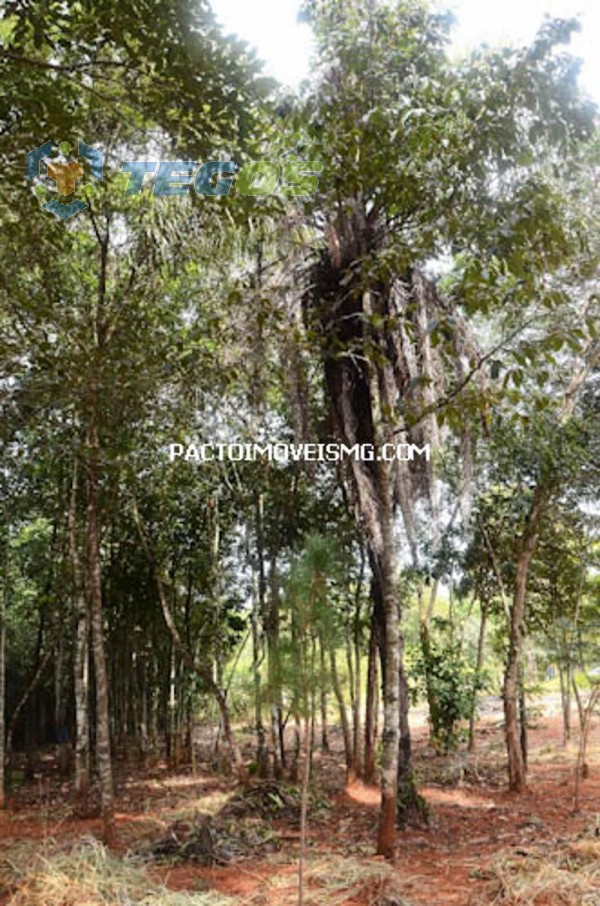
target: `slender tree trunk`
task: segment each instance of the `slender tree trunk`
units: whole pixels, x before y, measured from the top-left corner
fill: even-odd
[[[273,771],[276,779],[281,778],[286,767],[286,756],[281,685],[281,669],[279,645],[280,626],[276,555],[273,553],[270,559],[269,590],[265,628],[268,659],[268,683],[270,692],[271,704],[270,708],[271,742],[273,758]]]
[[[84,798],[89,790],[90,745],[89,728],[89,612],[84,585],[83,573],[81,565],[77,535],[78,462],[74,466],[68,523],[70,555],[73,587],[75,618],[76,623],[75,630],[74,677],[76,738],[75,742],[75,789],[77,797]]]
[[[384,593],[386,632],[385,663],[383,697],[384,715],[383,746],[381,772],[382,804],[377,846],[377,854],[392,857],[394,852],[397,805],[399,750],[400,699],[399,626],[396,595],[388,588]]]
[[[148,662],[144,652],[140,657],[138,688],[138,693],[140,701],[139,712],[139,747],[140,761],[143,767],[147,767],[150,744],[149,737],[148,676]]]
[[[361,719],[362,697],[361,668],[361,645],[362,641],[361,622],[360,595],[357,595],[357,605],[355,613],[353,638],[354,646],[355,674],[353,701],[353,761],[357,775],[362,773],[362,735]]]
[[[398,767],[398,797],[397,814],[398,826],[403,827],[409,823],[423,821],[427,816],[425,802],[418,792],[413,768],[412,753],[412,745],[409,721],[410,698],[407,679],[404,667],[404,640],[401,634],[400,639],[400,700],[399,704],[400,712],[399,720],[400,724],[399,756]]]
[[[431,742],[436,746],[438,745],[440,733],[439,704],[435,693],[431,667],[431,650],[430,627],[435,608],[439,586],[439,579],[435,578],[431,587],[427,604],[426,600],[425,589],[421,583],[419,590],[419,634],[424,666],[426,695],[429,713],[430,731]]]
[[[264,618],[266,606],[266,586],[263,533],[263,497],[259,494],[256,504],[256,563],[254,587],[254,596],[251,619],[253,658],[252,666],[253,676],[255,716],[255,728],[257,739],[257,763],[259,776],[264,778],[268,775],[269,763],[265,728],[263,721],[263,704],[261,666],[264,655],[264,644],[261,629],[261,623]]]
[[[520,732],[520,744],[522,761],[526,776],[528,771],[528,737],[527,714],[526,694],[525,685],[525,669],[522,660],[519,671],[519,710]]]
[[[151,646],[148,655],[149,666],[148,671],[149,679],[147,692],[149,700],[148,707],[149,714],[148,718],[149,748],[154,756],[159,750],[159,720],[160,698],[160,674],[158,660],[156,655],[154,646]]]
[[[265,778],[268,773],[268,757],[262,711],[262,689],[260,667],[262,656],[257,601],[253,603],[252,618],[252,640],[253,656],[252,667],[254,694],[255,728],[257,743],[257,756],[258,776]]]
[[[510,620],[509,652],[505,674],[503,695],[505,719],[505,729],[508,760],[509,790],[519,793],[525,789],[527,768],[523,755],[519,709],[519,675],[525,632],[526,598],[529,569],[536,547],[540,520],[546,495],[546,488],[541,482],[535,488],[532,504],[521,540]]]
[[[195,714],[193,702],[190,702],[187,711],[187,730],[189,743],[190,761],[192,776],[196,777],[198,773],[198,767],[196,751],[195,736]]]
[[[289,772],[289,776],[292,783],[298,783],[300,757],[302,745],[302,732],[300,715],[296,709],[294,711],[294,742],[292,752],[292,760]]]
[[[329,651],[330,657],[330,667],[332,686],[338,705],[340,716],[340,720],[342,727],[347,774],[346,780],[349,784],[356,779],[355,768],[353,757],[352,735],[350,723],[337,668],[337,662],[335,650],[332,644]]]
[[[169,672],[169,681],[167,705],[167,754],[168,762],[171,768],[176,767],[175,757],[176,743],[175,745],[176,727],[176,655],[174,642],[172,640],[171,645]]]
[[[308,669],[310,669],[310,677],[314,676],[316,656],[314,638],[311,643],[311,662],[309,667],[305,651],[308,646],[308,640],[306,634],[306,626],[303,626],[300,659],[301,675],[301,688],[302,702],[305,714],[304,725],[304,739],[303,752],[304,758],[301,788],[300,843],[300,850],[298,876],[298,906],[303,906],[305,899],[305,872],[307,845],[308,815],[309,790],[312,761],[312,745],[314,737],[315,703],[314,691],[309,692],[309,680]]]
[[[378,677],[377,660],[378,656],[377,629],[374,615],[372,615],[370,628],[367,673],[364,748],[364,757],[363,778],[366,783],[373,783],[375,778],[375,761],[377,714],[377,689]]]
[[[484,661],[485,645],[489,607],[487,602],[481,602],[481,616],[477,652],[475,674],[473,682],[473,691],[469,724],[468,749],[470,753],[474,752],[476,747],[476,735],[477,693]]]
[[[571,697],[572,675],[572,667],[569,654],[569,660],[565,669],[562,664],[559,663],[558,667],[560,683],[562,712],[563,718],[563,744],[566,748],[571,740]]]
[[[393,532],[392,491],[388,463],[381,463],[379,487],[380,495],[382,547],[379,560],[383,610],[385,625],[385,654],[383,695],[384,721],[381,778],[382,800],[377,846],[377,854],[392,858],[395,844],[398,797],[398,781],[400,729],[400,678],[401,660],[400,611],[396,585],[396,563]]]
[[[587,705],[583,705],[580,694],[574,680],[573,685],[577,700],[580,718],[580,739],[575,774],[574,805],[575,812],[580,812],[580,800],[581,780],[588,776],[589,770],[586,761],[586,756],[590,733],[592,728],[594,713],[600,699],[600,687],[596,686],[592,688]]]
[[[96,694],[96,758],[100,783],[104,841],[109,845],[114,841],[114,794],[111,749],[108,681],[105,652],[101,571],[99,510],[98,490],[99,486],[99,438],[97,420],[97,399],[94,392],[88,442],[88,557],[90,585],[91,622]]]
[[[323,752],[329,752],[330,750],[328,735],[328,715],[327,711],[328,707],[327,695],[328,679],[326,661],[326,654],[322,639],[319,644],[320,666],[320,704],[321,726],[321,745]]]
[[[363,494],[363,517],[368,528],[369,550],[374,568],[374,580],[380,592],[383,627],[382,663],[384,720],[381,767],[381,790],[382,798],[377,840],[377,854],[390,858],[394,855],[398,801],[398,788],[401,703],[400,699],[401,661],[400,603],[397,589],[398,567],[394,534],[394,482],[391,464],[378,455],[384,444],[392,439],[388,417],[384,412],[386,401],[385,376],[370,356],[367,362],[367,376],[374,447],[378,454],[374,463],[373,480],[374,500],[368,501]],[[371,319],[374,315],[374,297],[368,289],[362,293],[362,310],[367,317],[367,331],[372,331]],[[378,355],[386,356],[382,338],[373,332],[370,339]],[[355,473],[359,483],[365,479]]]

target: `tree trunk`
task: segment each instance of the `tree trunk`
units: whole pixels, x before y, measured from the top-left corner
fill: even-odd
[[[261,666],[264,655],[264,644],[261,629],[261,622],[264,618],[266,603],[266,586],[263,533],[263,497],[259,494],[256,504],[256,563],[254,587],[254,596],[251,620],[253,657],[252,666],[254,692],[255,728],[257,739],[257,756],[258,775],[263,778],[268,775],[269,765],[265,728],[263,721],[263,704]]]
[[[424,800],[418,793],[413,767],[412,756],[412,746],[409,722],[410,696],[404,666],[404,639],[400,634],[400,650],[399,654],[400,664],[400,729],[398,775],[398,795],[397,816],[398,826],[403,827],[410,823],[421,822],[427,818],[426,805]]]
[[[381,598],[380,640],[382,657],[384,721],[381,785],[382,803],[377,848],[379,853],[391,857],[394,847],[397,806],[400,727],[400,671],[401,665],[400,602],[397,586],[397,559],[394,544],[394,506],[400,506],[412,547],[414,539],[414,496],[420,493],[412,482],[413,474],[403,464],[386,462],[381,455],[384,444],[397,444],[400,436],[410,438],[410,429],[399,429],[395,416],[406,400],[411,377],[431,377],[412,369],[403,342],[411,342],[402,324],[415,316],[409,311],[436,304],[435,289],[414,270],[409,270],[406,281],[394,280],[365,288],[366,274],[354,270],[356,261],[367,258],[375,240],[362,198],[353,198],[326,226],[327,253],[313,269],[315,291],[309,295],[315,303],[317,325],[329,342],[324,346],[323,365],[328,397],[339,438],[347,445],[366,444],[375,450],[373,462],[352,460],[341,464],[340,471],[364,539],[372,573]],[[424,434],[435,441],[437,434],[434,415],[413,439],[422,441]],[[433,472],[429,466],[424,482],[430,490],[433,483]],[[421,408],[423,393],[413,394],[412,403]],[[426,329],[419,334],[423,341],[417,355],[429,338]],[[405,736],[406,746],[410,746],[410,736]]]
[[[300,676],[302,705],[304,712],[304,758],[301,789],[300,848],[298,875],[298,906],[303,906],[305,899],[305,873],[307,846],[308,812],[309,789],[312,761],[312,747],[314,736],[315,702],[314,690],[309,690],[310,678],[314,676],[316,655],[314,638],[310,644],[311,652],[310,666],[307,663],[306,650],[308,646],[308,639],[306,633],[306,626],[303,626],[302,631],[300,658]]]
[[[328,735],[328,715],[327,710],[328,706],[327,697],[327,691],[328,681],[325,652],[324,646],[322,640],[320,640],[319,650],[320,658],[320,704],[321,726],[321,745],[323,752],[329,752],[330,750]]]
[[[468,752],[473,753],[476,747],[476,739],[475,732],[477,708],[477,693],[484,661],[485,644],[489,607],[487,602],[481,602],[481,617],[477,651],[475,674],[473,682],[473,696],[471,704],[471,711],[469,721]]]
[[[520,732],[520,744],[522,761],[526,776],[528,771],[528,737],[527,714],[525,683],[525,672],[523,662],[521,662],[519,672],[519,710]]]
[[[88,559],[90,583],[90,600],[92,639],[96,692],[96,755],[100,786],[104,841],[109,846],[114,840],[114,795],[111,751],[108,680],[105,655],[101,569],[99,513],[98,491],[99,487],[99,438],[97,420],[97,399],[94,392],[88,442]]]
[[[262,657],[258,614],[256,599],[253,603],[252,618],[252,644],[253,654],[252,667],[254,694],[255,728],[257,743],[256,757],[259,777],[265,778],[268,773],[268,756],[266,742],[266,737],[262,714],[262,694],[260,668]]]
[[[396,562],[393,531],[392,491],[388,464],[381,462],[379,470],[379,483],[382,545],[379,552],[378,563],[385,629],[385,654],[383,694],[384,720],[381,777],[382,802],[376,852],[389,858],[393,856],[396,836],[400,727],[400,678],[401,660],[400,611],[396,585]]]
[[[176,651],[174,642],[172,640],[171,645],[169,671],[169,682],[167,704],[167,734],[166,747],[168,764],[172,768],[177,768],[176,755]]]
[[[366,690],[366,699],[364,745],[364,755],[363,778],[366,783],[373,783],[375,779],[375,759],[378,697],[377,693],[378,673],[377,664],[378,652],[376,620],[372,614],[370,630]]]
[[[279,645],[280,627],[278,586],[277,581],[277,565],[276,556],[273,552],[270,559],[269,588],[268,603],[266,608],[265,627],[268,661],[268,683],[270,695],[270,715],[271,743],[273,759],[273,772],[276,779],[280,779],[286,766],[285,735],[283,721],[283,711],[281,685],[281,669]]]
[[[357,592],[353,631],[353,642],[355,667],[353,697],[353,761],[357,774],[362,774],[362,747],[361,708],[362,704],[361,661],[361,645],[362,641],[361,620],[361,607],[362,585],[364,566],[364,552],[363,554],[361,575]]]
[[[78,466],[76,462],[74,467],[68,523],[69,541],[74,601],[75,619],[74,685],[76,730],[75,749],[75,791],[78,798],[85,798],[89,789],[89,760],[90,754],[89,719],[89,611],[85,591],[77,538],[77,526]]]
[[[419,631],[420,645],[423,658],[425,677],[425,684],[427,703],[429,712],[430,734],[430,740],[435,747],[439,744],[440,730],[439,705],[435,692],[431,666],[431,650],[430,627],[435,608],[439,586],[439,579],[435,578],[430,590],[428,602],[425,606],[425,588],[421,582],[419,589]]]
[[[558,666],[561,696],[561,707],[563,718],[563,744],[566,748],[571,740],[571,663],[569,662],[565,668],[560,662]]]
[[[353,754],[352,734],[350,723],[337,668],[337,662],[335,650],[333,643],[329,650],[330,660],[330,667],[332,686],[338,705],[343,735],[346,766],[346,782],[351,784],[356,778]]]
[[[521,539],[512,607],[510,613],[510,629],[509,650],[504,682],[503,695],[505,719],[505,730],[508,761],[509,789],[519,793],[525,789],[527,768],[523,755],[521,736],[521,722],[519,712],[519,673],[525,633],[526,599],[529,568],[536,547],[540,520],[546,496],[546,487],[540,481],[535,489],[532,503]]]
[[[577,700],[580,718],[580,737],[575,776],[574,810],[577,814],[580,810],[580,796],[581,780],[587,778],[589,771],[586,761],[586,756],[590,732],[592,728],[594,713],[600,699],[600,687],[596,686],[592,688],[587,704],[584,706],[578,689],[573,679],[573,686]]]
[[[384,603],[386,631],[385,662],[383,694],[384,720],[381,774],[382,803],[377,845],[377,854],[389,857],[393,856],[396,835],[397,791],[399,755],[400,699],[399,616],[396,596],[390,587],[390,575],[385,579]]]

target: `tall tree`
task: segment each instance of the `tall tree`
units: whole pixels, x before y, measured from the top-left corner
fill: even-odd
[[[375,3],[362,0],[347,2],[306,2],[304,11],[316,30],[320,60],[319,76],[302,112],[310,159],[327,159],[335,164],[307,207],[324,242],[310,276],[310,302],[321,337],[325,382],[337,434],[347,444],[371,444],[379,455],[384,443],[407,441],[439,445],[439,414],[457,424],[478,398],[471,391],[489,356],[480,352],[463,314],[489,307],[489,300],[526,304],[540,288],[550,265],[557,267],[571,248],[547,166],[591,133],[590,111],[576,93],[573,62],[554,53],[556,46],[570,38],[573,22],[548,23],[531,47],[515,51],[484,51],[463,65],[453,65],[445,53],[449,18],[432,13],[423,2]],[[401,754],[409,771],[410,755],[403,691],[397,549],[393,528],[396,506],[402,513],[406,534],[416,556],[414,499],[423,493],[437,522],[434,469],[386,462],[376,454],[374,462],[348,462],[346,477],[365,536],[380,603],[385,716],[382,782],[383,804],[377,851],[391,855],[398,802],[398,740],[405,736]],[[450,249],[462,264],[464,280],[446,300],[421,273],[428,263]],[[553,128],[559,110],[562,129]],[[414,792],[402,806],[415,802]]]

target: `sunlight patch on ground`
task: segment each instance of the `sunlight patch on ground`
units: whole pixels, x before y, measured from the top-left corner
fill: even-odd
[[[178,776],[165,777],[155,781],[143,781],[137,784],[139,786],[145,786],[156,789],[182,789],[201,786],[203,782],[199,777],[176,775]]]
[[[366,786],[360,782],[356,782],[346,786],[345,791],[349,798],[358,803],[369,806],[379,807],[381,800],[381,791],[376,787]]]
[[[449,805],[463,808],[476,809],[485,809],[490,810],[496,808],[496,804],[493,800],[479,796],[467,790],[458,789],[454,790],[443,790],[438,788],[426,787],[421,792],[429,803]]]

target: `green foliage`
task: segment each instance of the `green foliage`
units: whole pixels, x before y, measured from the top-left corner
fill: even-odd
[[[473,694],[479,692],[484,685],[484,677],[480,676],[476,684],[474,670],[464,654],[459,640],[454,637],[453,627],[448,620],[438,617],[432,620],[431,632],[427,643],[421,646],[414,660],[412,677],[414,677],[413,694],[426,695],[429,706],[429,717],[433,744],[446,754],[457,746],[460,738],[459,723],[469,718],[473,704]]]

